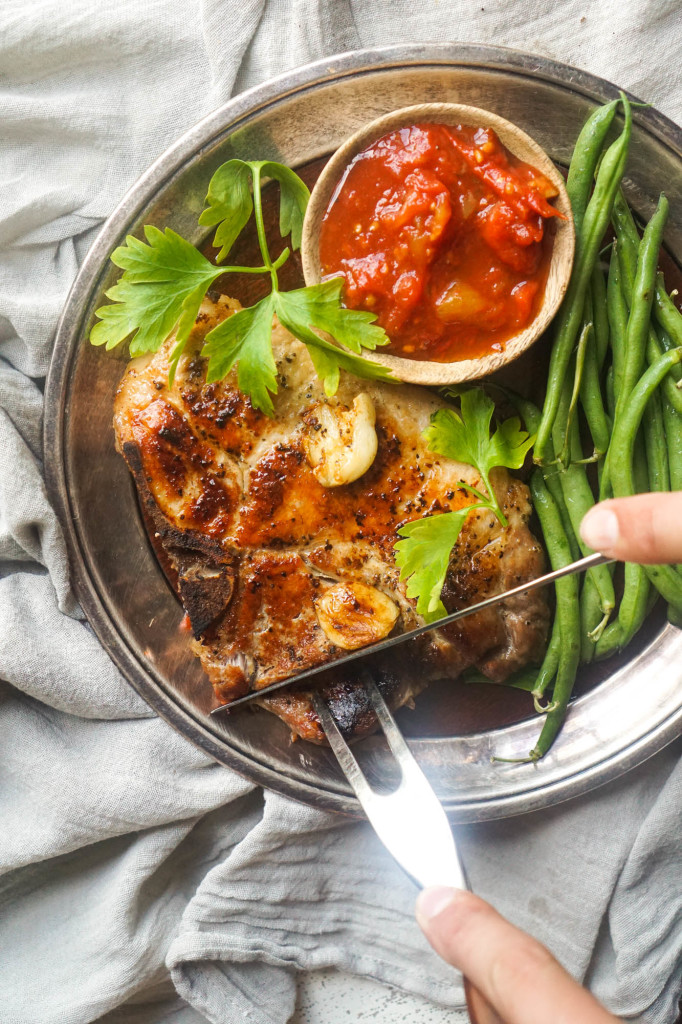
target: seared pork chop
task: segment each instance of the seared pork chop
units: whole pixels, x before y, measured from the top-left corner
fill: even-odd
[[[332,662],[351,649],[422,623],[395,566],[393,547],[401,524],[430,514],[457,510],[475,500],[459,483],[482,487],[478,473],[470,466],[432,454],[421,436],[433,412],[445,405],[436,395],[418,387],[363,381],[343,373],[336,397],[327,399],[304,346],[277,323],[272,333],[279,387],[273,419],[257,411],[238,389],[234,371],[221,382],[206,384],[206,362],[198,355],[205,333],[240,306],[226,299],[204,302],[172,387],[167,386],[172,337],[157,354],[131,361],[115,396],[116,443],[134,476],[145,512],[193,629],[192,644],[221,704],[320,663]],[[541,655],[546,636],[549,613],[542,595],[533,593],[514,598],[414,641],[372,668],[393,707],[406,703],[432,679],[454,677],[472,665],[497,682]],[[504,529],[491,512],[476,510],[468,517],[453,553],[442,598],[451,611],[540,575],[544,567],[542,549],[529,530],[530,503],[526,486],[501,469],[493,471],[493,484],[509,523]],[[344,674],[331,669],[321,684],[348,737],[372,731],[375,722],[353,667]],[[306,689],[263,698],[262,705],[283,719],[295,734],[318,743],[325,738]]]

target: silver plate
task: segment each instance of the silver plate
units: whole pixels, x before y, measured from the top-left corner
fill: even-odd
[[[181,613],[146,539],[128,471],[113,447],[112,399],[124,365],[84,343],[96,309],[114,278],[107,258],[115,246],[144,223],[168,226],[197,240],[196,222],[212,170],[232,156],[276,159],[296,166],[328,153],[363,123],[397,107],[432,101],[454,101],[494,110],[530,133],[557,162],[567,163],[577,133],[592,105],[618,95],[613,85],[564,65],[501,48],[447,44],[391,47],[345,54],[296,70],[235,98],[198,124],[163,155],[134,186],[105,225],[86,258],[66,304],[58,330],[46,392],[45,461],[50,494],[66,531],[77,595],[98,636],[127,679],[160,715],[214,758],[261,785],[316,806],[357,815],[359,808],[330,751],[302,743],[291,744],[284,724],[266,713],[237,713],[223,721],[208,720],[212,689],[178,629]],[[471,821],[508,816],[556,803],[601,785],[657,752],[679,734],[682,715],[682,633],[666,625],[627,663],[574,703],[562,735],[540,765],[491,763],[491,755],[522,758],[532,746],[539,730],[537,718],[468,735],[435,735],[427,728],[412,741],[413,749],[454,821]],[[636,110],[628,189],[637,212],[648,216],[663,186],[672,207],[666,243],[679,262],[682,257],[682,132],[654,109]],[[372,737],[361,744],[364,765],[379,780],[388,772],[380,746]]]

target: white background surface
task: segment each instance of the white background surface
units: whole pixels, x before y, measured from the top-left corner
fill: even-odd
[[[467,1024],[468,1016],[457,1011],[436,1006],[418,997],[404,994],[366,978],[362,978],[331,970],[306,973],[299,977],[297,1000],[297,1011],[289,1024],[344,1024],[352,1022],[389,1022],[393,1024]]]

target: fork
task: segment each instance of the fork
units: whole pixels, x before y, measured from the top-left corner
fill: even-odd
[[[318,694],[313,694],[313,703],[328,740],[341,768],[379,838],[397,862],[420,889],[437,885],[463,889],[469,889],[452,831],[443,807],[426,777],[413,756],[392,714],[369,671],[364,667],[359,675],[389,747],[400,769],[400,781],[396,789],[386,794],[376,792],[370,785],[325,700]],[[464,977],[464,990],[471,1024],[503,1024],[500,1018],[476,988]]]

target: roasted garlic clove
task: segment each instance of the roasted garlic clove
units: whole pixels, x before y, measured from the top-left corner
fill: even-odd
[[[375,411],[371,398],[365,393],[360,393],[354,400],[351,408],[341,404],[335,405],[320,403],[312,410],[303,435],[303,444],[307,459],[317,480],[325,487],[334,487],[352,482],[364,474],[371,465],[377,453],[378,442],[375,427]]]
[[[357,582],[341,582],[328,589],[315,603],[317,618],[322,630],[333,644],[348,651],[382,640],[390,633],[399,616],[399,608],[390,598],[376,588]]]

